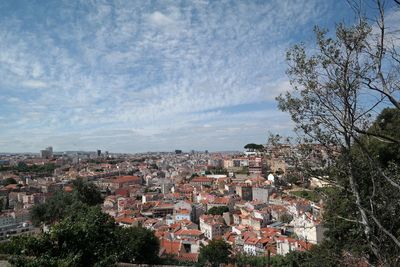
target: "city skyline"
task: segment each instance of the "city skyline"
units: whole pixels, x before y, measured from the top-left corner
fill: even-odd
[[[198,150],[222,151],[241,150],[247,142],[265,143],[269,132],[290,134],[293,126],[288,115],[278,111],[274,97],[291,88],[286,74],[285,53],[290,46],[303,41],[308,48],[314,44],[313,25],[319,25],[333,31],[336,22],[352,23],[354,13],[345,1],[309,1],[305,10],[303,1],[198,1],[101,1],[97,2],[77,1],[8,1],[0,4],[0,74],[2,78],[0,82],[0,152],[36,152],[51,144],[57,151],[74,150],[95,150],[99,148],[105,151],[133,153],[149,151]],[[387,26],[399,22],[398,10],[388,10]]]

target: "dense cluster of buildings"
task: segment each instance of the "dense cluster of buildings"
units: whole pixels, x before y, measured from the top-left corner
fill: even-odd
[[[172,256],[178,260],[187,261],[197,261],[201,245],[206,245],[211,239],[220,238],[231,244],[236,253],[246,253],[250,255],[284,255],[293,250],[307,250],[314,244],[320,243],[324,237],[324,228],[321,223],[322,205],[293,196],[283,190],[277,183],[293,165],[293,151],[286,146],[269,148],[262,152],[252,151],[245,153],[200,153],[196,152],[184,153],[178,150],[173,153],[153,153],[129,155],[121,154],[102,154],[100,150],[92,153],[81,152],[55,153],[51,148],[41,151],[40,155],[0,155],[0,180],[9,181],[0,188],[0,205],[2,209],[0,216],[0,239],[27,231],[36,231],[30,222],[29,210],[33,205],[44,202],[58,190],[70,191],[70,181],[79,178],[93,182],[104,193],[103,211],[114,218],[117,224],[123,227],[141,226],[152,230],[160,241],[160,256]],[[28,166],[53,166],[52,173],[16,172],[16,167],[22,163]],[[216,209],[224,212],[215,213]],[[320,155],[314,158],[321,159]]]

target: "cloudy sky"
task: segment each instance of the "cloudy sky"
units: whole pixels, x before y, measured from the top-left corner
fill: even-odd
[[[264,143],[269,132],[288,134],[293,127],[287,115],[278,111],[274,98],[280,93],[290,88],[285,72],[285,51],[292,45],[301,41],[309,45],[313,40],[312,27],[317,24],[332,29],[337,21],[352,22],[353,14],[345,1],[293,0],[250,1],[184,0],[147,1],[143,0],[122,1],[56,0],[27,1],[7,0],[0,3],[0,152],[35,152],[51,144],[55,150],[92,150],[99,149],[117,152],[166,151],[176,149],[217,150],[238,150],[248,142]]]

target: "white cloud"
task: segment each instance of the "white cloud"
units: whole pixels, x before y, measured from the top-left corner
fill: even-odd
[[[162,13],[158,11],[156,11],[149,15],[149,21],[154,24],[158,26],[167,26],[173,24],[174,24],[174,20],[170,18]]]
[[[51,14],[34,14],[38,19],[27,27],[25,17],[16,10],[13,19],[4,19],[0,25],[0,85],[1,95],[20,99],[19,104],[7,110],[4,117],[8,119],[9,127],[0,133],[0,141],[11,139],[7,150],[36,149],[49,144],[68,150],[69,144],[89,150],[104,144],[110,150],[124,150],[135,151],[137,147],[146,150],[140,142],[150,137],[151,145],[148,149],[158,149],[169,148],[183,138],[185,147],[199,147],[214,139],[225,138],[225,142],[216,143],[216,147],[238,147],[246,139],[266,137],[265,127],[275,127],[286,118],[276,114],[282,121],[277,121],[269,115],[275,110],[274,99],[280,92],[290,89],[284,73],[285,67],[284,56],[285,50],[292,41],[291,37],[304,30],[308,22],[318,19],[327,7],[317,1],[309,1],[305,10],[303,1],[276,1],[266,2],[239,2],[205,1],[163,2],[153,6],[150,1],[117,1],[111,2],[65,1],[55,5],[49,2],[38,10],[52,10]],[[263,103],[270,108],[259,111],[243,111],[232,114],[223,110],[238,106],[255,104]],[[24,11],[29,13],[36,8],[27,4]],[[52,90],[25,90],[28,88],[47,88]],[[240,138],[234,135],[241,130]]]
[[[26,80],[22,82],[22,86],[32,88],[44,88],[48,87],[48,84],[42,81],[38,80]]]

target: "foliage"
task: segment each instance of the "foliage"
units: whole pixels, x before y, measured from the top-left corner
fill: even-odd
[[[246,149],[248,149],[258,151],[262,151],[264,148],[264,146],[260,144],[250,143],[248,144],[247,144],[243,147]]]
[[[235,262],[236,266],[241,267],[245,267],[249,266],[260,267],[268,266],[268,260],[266,256],[252,256],[245,254],[239,254],[235,256]]]
[[[210,208],[207,213],[213,215],[221,215],[225,212],[228,212],[229,210],[230,209],[226,206],[217,206]]]
[[[23,162],[19,162],[16,166],[0,166],[0,172],[5,171],[11,171],[16,174],[23,173],[36,174],[34,175],[40,176],[44,176],[53,174],[54,171],[56,167],[57,166],[53,163],[49,163],[42,165],[37,165],[35,164],[31,165],[27,165],[27,164]]]
[[[102,199],[101,194],[94,184],[90,183],[84,183],[81,179],[73,182],[73,189],[72,193],[62,191],[58,191],[44,203],[35,205],[31,210],[31,219],[33,224],[38,225],[43,223],[50,224],[57,222],[66,217],[67,215],[75,213],[82,209],[84,209],[88,206],[93,206],[102,203]]]
[[[295,175],[288,175],[285,177],[285,181],[288,183],[293,184],[297,184],[299,180],[299,177]]]
[[[249,168],[247,166],[243,166],[241,170],[236,171],[237,174],[240,174],[249,175]]]
[[[306,199],[315,202],[319,202],[319,201],[321,198],[316,191],[306,190],[303,190],[299,191],[291,191],[290,194]]]
[[[210,169],[205,171],[205,175],[212,175],[210,174],[219,175],[228,175],[228,171],[226,169],[222,168],[212,168]]]
[[[186,261],[179,259],[177,259],[175,255],[169,254],[165,254],[160,260],[160,265],[178,266],[192,266],[193,264],[194,263],[190,261]],[[196,266],[199,264],[195,265]]]
[[[288,213],[285,213],[280,217],[280,221],[284,223],[289,223],[293,220],[293,216]]]
[[[31,212],[31,219],[33,224],[38,226],[43,223],[50,224],[59,221],[68,215],[68,214],[73,213],[85,205],[81,202],[76,200],[72,194],[62,191],[57,191],[53,196],[48,199],[45,203],[34,205],[30,212]]]
[[[355,259],[364,258],[372,265],[381,265],[396,266],[400,264],[398,256],[400,252],[400,220],[397,215],[400,211],[400,165],[398,152],[400,147],[400,102],[398,98],[400,75],[398,71],[400,60],[389,40],[385,35],[385,24],[384,5],[378,0],[377,5],[378,15],[376,21],[377,33],[372,32],[373,26],[362,16],[357,23],[348,27],[343,24],[337,24],[335,38],[329,37],[326,31],[316,28],[317,46],[310,56],[303,45],[297,45],[287,52],[289,67],[288,72],[293,90],[277,98],[280,109],[289,113],[296,125],[296,129],[302,136],[304,142],[320,143],[327,151],[331,165],[325,170],[334,184],[334,189],[325,193],[326,209],[324,213],[324,222],[328,230],[326,234],[328,238],[322,247],[331,254],[338,265],[348,265],[347,259],[342,255],[349,255]],[[380,112],[374,123],[373,118]]]
[[[82,179],[78,179],[73,182],[73,191],[74,197],[83,203],[84,203],[91,206],[94,205],[101,204],[103,201],[103,197],[102,199],[101,193],[96,186],[92,183],[86,183],[81,180]]]
[[[54,226],[51,230],[50,235],[55,251],[55,257],[63,259],[72,259],[73,265],[80,266],[89,266],[95,263],[107,263],[115,261],[117,252],[114,250],[115,244],[115,234],[116,226],[113,219],[109,215],[102,213],[99,207],[87,207],[69,216]]]
[[[189,179],[192,179],[196,177],[199,177],[199,174],[195,173],[192,173]]]
[[[49,163],[42,165],[37,165],[35,164],[31,165],[27,165],[27,164],[23,162],[19,162],[13,169],[15,172],[30,173],[34,173],[40,175],[51,175],[54,171],[56,167],[57,166],[53,163]]]
[[[51,228],[50,233],[43,233],[37,236],[21,236],[13,237],[10,242],[0,244],[0,253],[11,255],[10,262],[16,266],[109,266],[118,261],[137,263],[154,263],[158,261],[158,253],[159,247],[158,240],[151,231],[140,227],[122,228],[116,225],[113,218],[102,212],[100,208],[96,206],[92,207],[87,206],[69,215]]]
[[[267,140],[267,145],[272,146],[276,146],[280,144],[282,139],[282,138],[283,137],[278,134],[274,134],[270,132],[269,133]]]
[[[373,157],[377,158],[380,164],[385,167],[388,167],[391,162],[400,163],[400,142],[384,142],[377,138],[368,138],[364,137],[363,141],[370,151]],[[395,109],[385,108],[379,115],[376,119],[374,124],[367,131],[372,134],[378,134],[386,136],[390,136],[400,141],[400,109]]]
[[[284,173],[284,171],[280,168],[278,168],[275,172],[276,175],[279,176],[283,175]]]
[[[151,170],[152,169],[158,170],[159,168],[157,164],[156,163],[152,163],[150,166]]]
[[[314,248],[307,252],[302,252],[294,251],[289,253],[284,256],[280,255],[272,256],[268,259],[268,255],[262,256],[255,256],[244,254],[240,254],[235,257],[235,264],[239,267],[255,266],[256,267],[260,266],[285,267],[291,266],[292,267],[321,267],[319,266],[329,267],[338,266],[336,265],[332,265],[330,261],[326,261],[327,265],[321,265],[321,262],[317,259],[319,251]],[[325,254],[320,254],[320,256],[325,257]]]
[[[221,264],[230,262],[231,258],[230,259],[231,253],[231,246],[223,240],[221,239],[214,239],[206,246],[200,248],[199,263],[199,265],[203,266],[208,264],[214,267],[218,267]]]
[[[38,225],[44,222],[52,225],[49,233],[43,233],[37,236],[21,236],[12,238],[10,242],[0,244],[0,253],[11,255],[10,262],[16,266],[109,266],[118,261],[137,263],[154,263],[158,262],[159,241],[150,230],[142,228],[121,228],[115,224],[114,219],[101,211],[98,205],[102,200],[99,190],[91,183],[86,183],[81,180],[73,182],[73,189],[72,193],[61,191],[57,192],[43,204],[35,205],[31,211],[32,222]]]
[[[157,263],[159,260],[158,256],[159,248],[159,241],[155,235],[149,230],[145,228],[139,227],[134,227],[130,228],[120,228],[117,235],[118,242],[121,247],[121,252],[119,255],[119,261],[126,262],[145,263],[150,264]]]
[[[13,178],[8,178],[4,179],[2,183],[4,187],[5,186],[6,186],[10,184],[17,184],[17,181]]]

